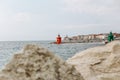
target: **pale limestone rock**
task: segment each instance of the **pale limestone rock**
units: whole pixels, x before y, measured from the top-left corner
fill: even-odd
[[[84,78],[86,80],[120,80],[120,41],[114,41],[104,46],[97,47],[88,49],[79,53],[78,53],[74,56],[73,57],[68,59],[67,62],[70,64],[74,65],[77,70],[78,71],[79,71]]]
[[[39,47],[35,45],[27,45],[23,50],[21,53],[15,54],[13,58],[5,67],[1,72],[0,75],[0,80],[84,80],[82,76],[81,76],[79,72],[77,72],[75,68],[74,67],[74,66],[68,64],[60,58],[48,50],[42,47]]]

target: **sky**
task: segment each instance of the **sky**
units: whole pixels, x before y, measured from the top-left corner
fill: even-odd
[[[63,37],[67,36],[65,35],[72,36],[88,34],[92,34],[97,33],[95,34],[102,33],[107,33],[111,31],[114,32],[120,33],[120,0],[0,0],[0,41],[4,41],[29,40],[55,40],[56,36],[59,34]]]

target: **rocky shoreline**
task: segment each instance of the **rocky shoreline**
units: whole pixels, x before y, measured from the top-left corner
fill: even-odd
[[[66,61],[65,61],[58,56],[53,53],[47,49],[43,47],[35,45],[29,45],[25,46],[23,50],[19,53],[15,54],[10,62],[6,65],[4,69],[1,70],[0,75],[0,80],[120,80],[120,41],[114,41],[110,43],[109,43],[106,45],[88,49],[79,53],[77,53],[71,58],[70,58]]]
[[[0,73],[0,80],[84,80],[80,73],[77,71],[76,70],[74,66],[66,63],[66,62],[59,57],[57,56],[53,53],[48,50],[47,49],[40,46],[34,45],[28,45],[23,49],[24,50],[20,53],[15,54],[13,58],[5,67]]]
[[[84,78],[86,80],[120,80],[120,41],[113,41],[113,42],[106,44],[108,45],[92,48],[88,49],[82,52],[78,53],[74,56],[73,57],[68,59],[67,62],[72,65],[74,65],[77,70],[78,71],[79,71]]]

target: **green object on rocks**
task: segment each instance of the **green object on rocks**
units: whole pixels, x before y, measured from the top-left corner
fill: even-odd
[[[112,32],[110,32],[108,36],[108,42],[110,42],[114,40],[114,36]]]

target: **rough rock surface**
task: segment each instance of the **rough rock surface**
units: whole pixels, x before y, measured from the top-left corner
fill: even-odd
[[[78,53],[74,56],[66,61],[69,62],[67,63],[74,65],[75,67],[81,74],[84,78],[86,80],[120,80],[120,41],[114,41],[104,46],[97,47],[88,49],[79,53]]]
[[[1,72],[0,75],[0,80],[84,80],[82,76],[81,76],[79,72],[77,72],[75,68],[74,67],[74,66],[68,64],[60,58],[52,53],[48,50],[42,47],[39,47],[35,45],[27,45],[21,53],[15,54],[13,58],[5,67]]]

